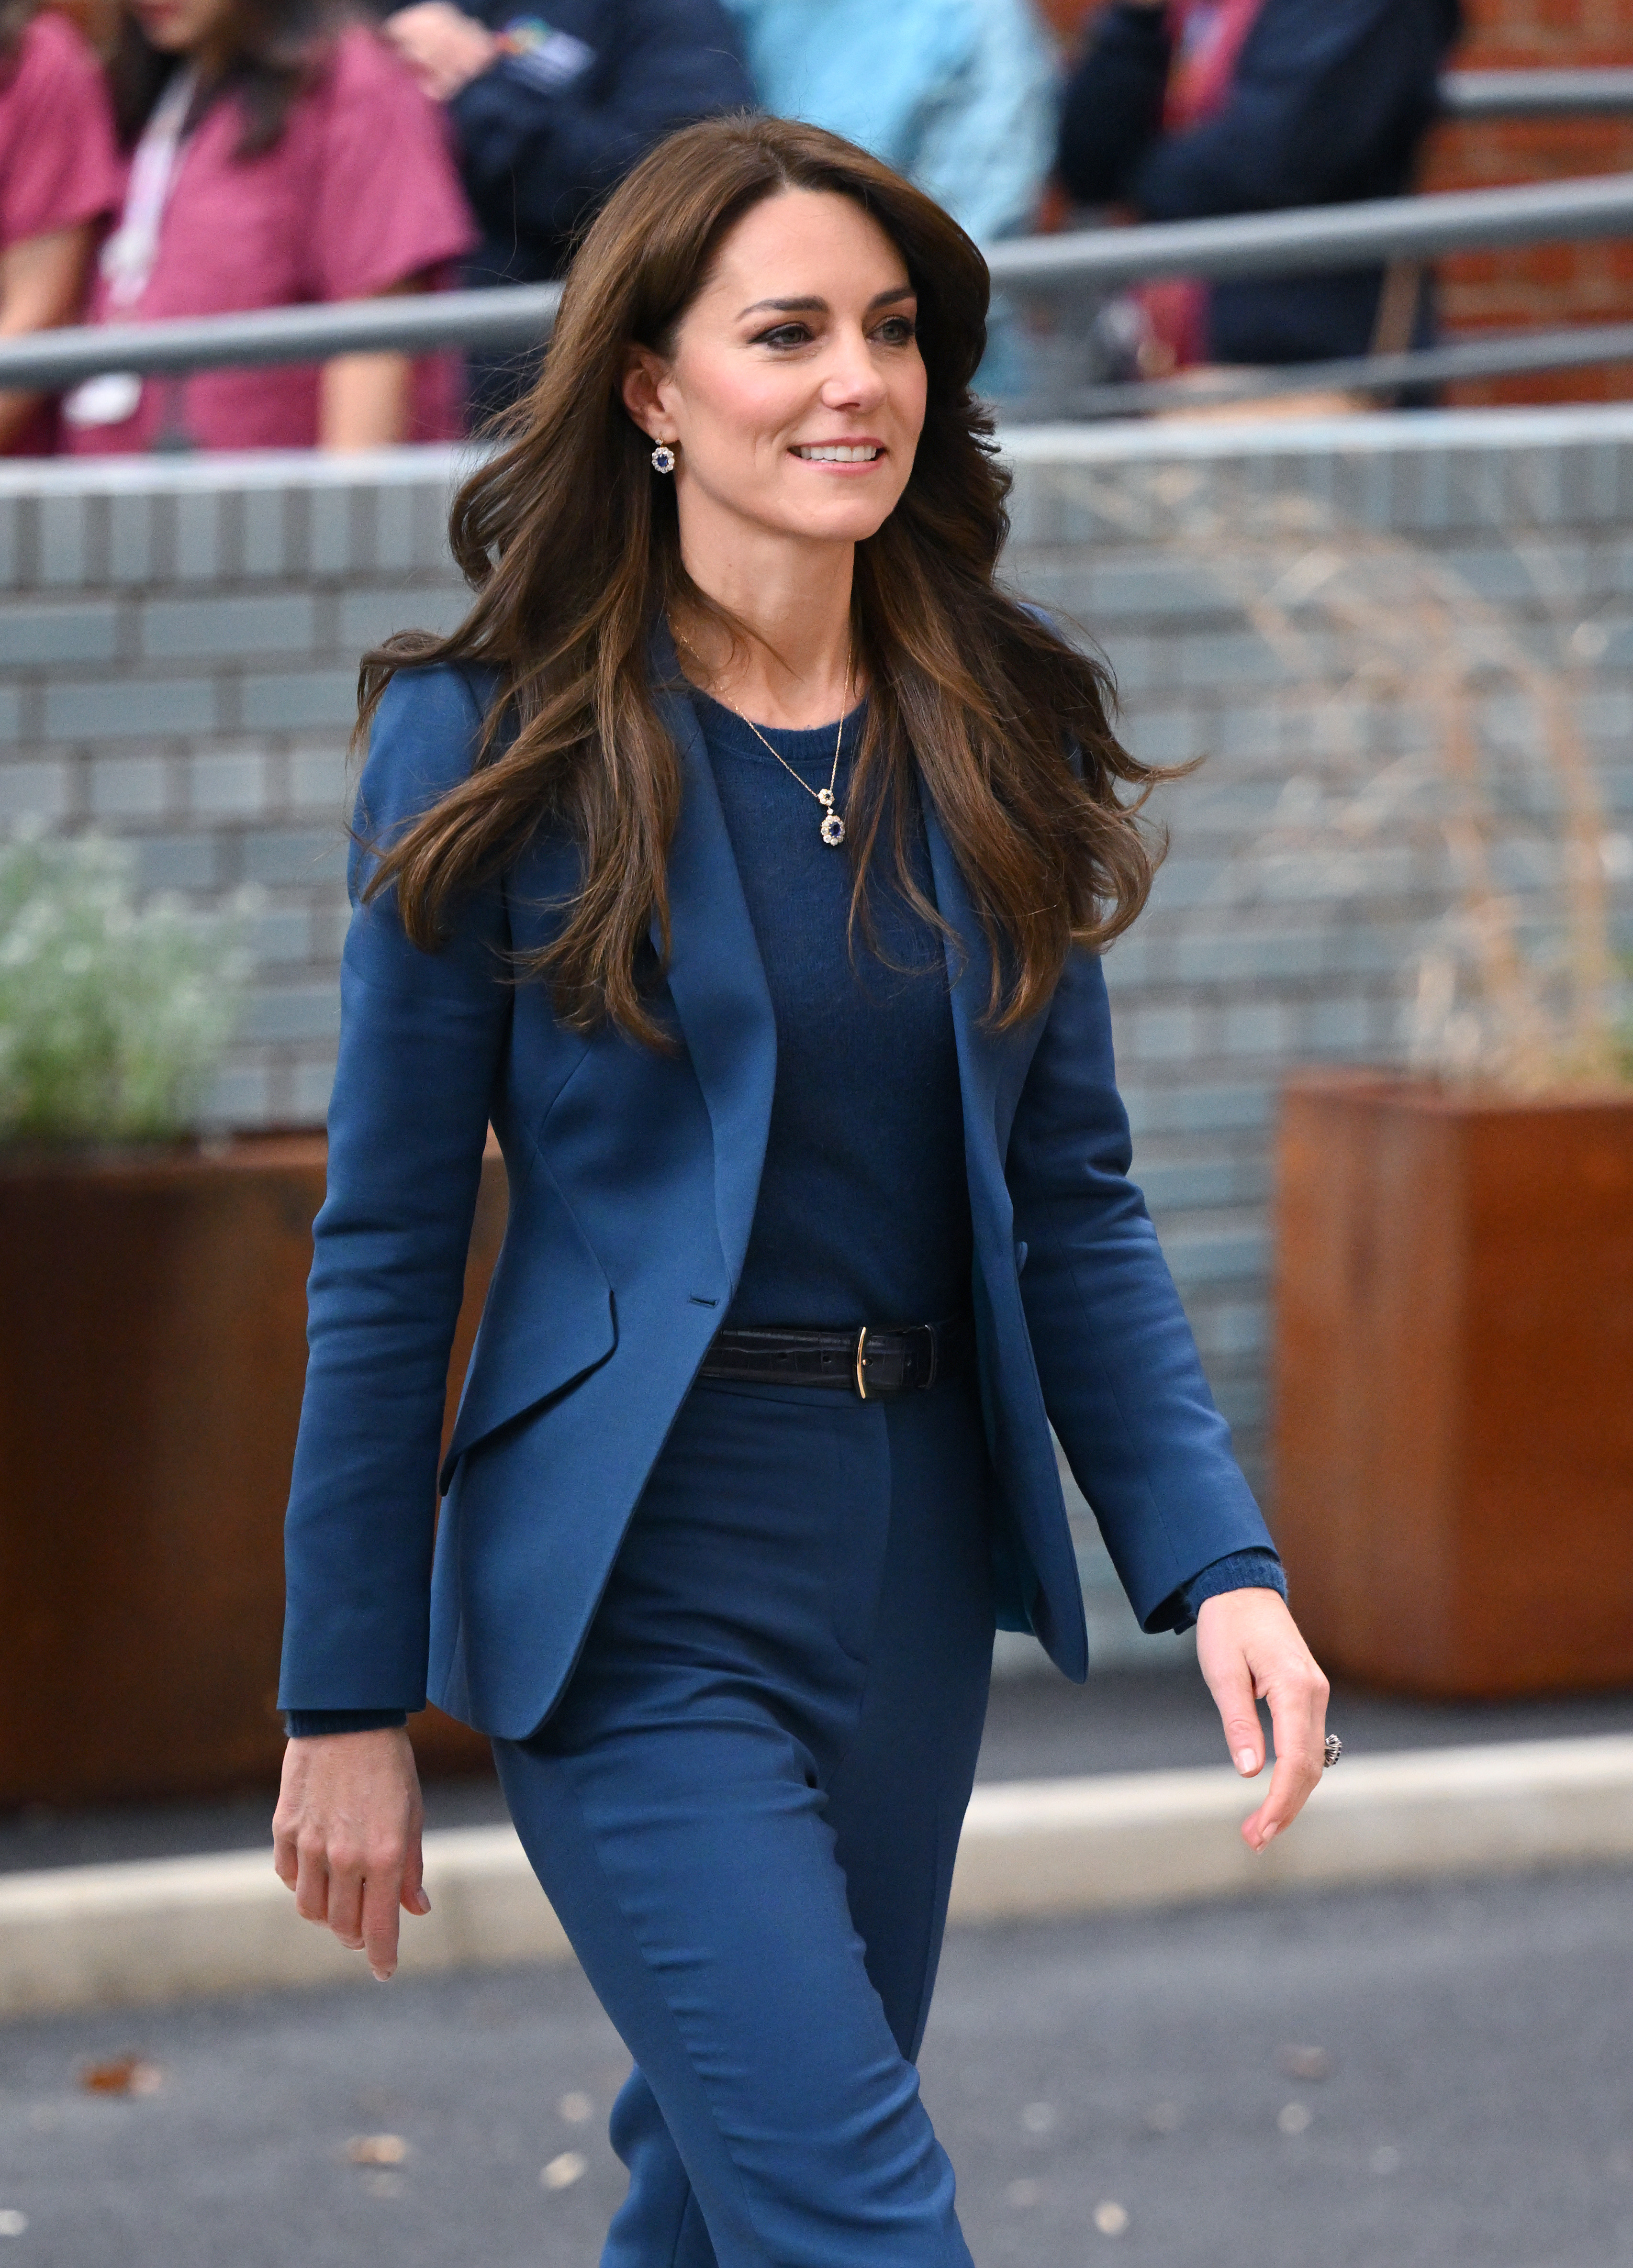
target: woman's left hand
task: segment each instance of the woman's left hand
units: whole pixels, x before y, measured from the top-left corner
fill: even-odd
[[[1220,1594],[1202,1602],[1198,1617],[1198,1663],[1221,1715],[1232,1761],[1244,1778],[1255,1778],[1264,1767],[1264,1740],[1255,1700],[1269,1702],[1275,1765],[1266,1800],[1241,1827],[1244,1840],[1257,1852],[1293,1820],[1322,1776],[1328,1682],[1311,1654],[1282,1598],[1274,1590],[1256,1587]]]

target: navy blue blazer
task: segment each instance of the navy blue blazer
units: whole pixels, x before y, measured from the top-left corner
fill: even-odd
[[[300,1710],[441,1706],[493,1735],[525,1738],[547,1717],[568,1678],[633,1507],[732,1295],[747,1248],[778,1060],[772,1005],[700,732],[683,691],[660,694],[681,756],[684,791],[669,863],[672,940],[668,995],[684,1048],[660,1056],[605,1027],[587,1037],[558,1023],[544,986],[511,982],[506,954],[546,941],[577,877],[573,846],[548,836],[468,901],[447,947],[426,954],[408,943],[389,896],[360,905],[369,857],[354,849],[326,1200],[314,1226],[307,1375],[286,1528],[288,1601],[281,1706]],[[927,807],[935,894],[964,950],[949,955],[974,1237],[973,1293],[983,1411],[1002,1506],[995,1548],[1011,1623],[1031,1626],[1068,1676],[1088,1669],[1082,1595],[1049,1429],[1051,1419],[1141,1619],[1216,1558],[1270,1542],[1229,1445],[1130,1164],[1099,961],[1074,953],[1046,1012],[1003,1035],[982,1027],[990,962],[957,862]],[[481,674],[445,666],[398,674],[378,711],[360,792],[360,832],[388,837],[469,770],[489,689]],[[493,1124],[509,1172],[510,1216],[436,1502],[446,1374],[488,1123]]]

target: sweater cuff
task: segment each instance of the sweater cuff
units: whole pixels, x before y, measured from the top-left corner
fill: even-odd
[[[288,1738],[298,1739],[329,1734],[403,1727],[407,1722],[407,1712],[401,1708],[366,1710],[292,1710],[285,1712],[285,1724]]]
[[[1277,1554],[1272,1550],[1256,1548],[1225,1557],[1202,1570],[1180,1593],[1180,1603],[1186,1620],[1180,1627],[1188,1627],[1196,1620],[1201,1606],[1206,1600],[1230,1591],[1247,1587],[1272,1588],[1285,1601],[1288,1589],[1284,1571]]]
[[[1201,1606],[1207,1599],[1237,1589],[1250,1587],[1273,1588],[1284,1601],[1288,1594],[1286,1578],[1279,1556],[1272,1549],[1256,1547],[1226,1556],[1210,1564],[1166,1599],[1146,1624],[1149,1631],[1183,1632],[1196,1623]]]

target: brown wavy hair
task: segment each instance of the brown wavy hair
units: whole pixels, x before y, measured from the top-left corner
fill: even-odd
[[[787,188],[839,194],[870,212],[900,252],[919,297],[918,335],[928,379],[925,423],[912,473],[894,512],[855,552],[853,638],[872,684],[848,801],[853,876],[851,924],[868,924],[865,881],[882,830],[892,836],[899,885],[927,921],[947,929],[910,877],[906,831],[913,766],[952,846],[993,954],[989,1020],[1007,1027],[1046,1005],[1075,938],[1099,948],[1132,923],[1149,894],[1159,850],[1137,813],[1158,772],[1130,757],[1113,735],[1108,672],[995,584],[1009,478],[996,460],[990,416],[969,391],[985,348],[989,276],[977,247],[940,207],[864,151],[811,125],[739,115],[691,126],[663,142],[622,182],[588,229],[570,269],[543,369],[494,455],[461,491],[452,512],[451,547],[477,598],[452,636],[405,632],[365,656],[360,672],[360,735],[394,673],[406,666],[469,662],[495,670],[499,687],[473,772],[380,852],[369,894],[394,887],[408,935],[426,950],[446,935],[461,894],[500,870],[542,826],[565,826],[580,846],[580,886],[550,945],[520,961],[519,974],[549,982],[558,1015],[581,1030],[610,1020],[647,1045],[668,1043],[650,1005],[650,924],[669,940],[665,865],[681,797],[678,756],[655,705],[647,643],[658,620],[713,609],[683,567],[673,488],[650,468],[650,440],[625,414],[620,385],[632,342],[666,354],[728,230],[757,202]]]

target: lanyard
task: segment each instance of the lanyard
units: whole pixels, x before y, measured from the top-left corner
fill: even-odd
[[[166,87],[141,137],[134,157],[121,223],[103,248],[100,264],[113,307],[131,309],[144,296],[156,261],[160,228],[181,156],[184,125],[197,87],[197,70],[190,65],[177,73]]]

